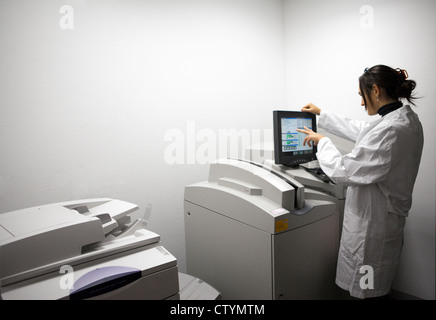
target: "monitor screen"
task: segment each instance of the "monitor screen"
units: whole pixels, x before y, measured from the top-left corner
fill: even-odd
[[[316,146],[303,145],[303,142],[306,135],[297,131],[296,129],[306,127],[316,132],[316,120],[315,115],[307,112],[293,111],[273,111],[274,137],[274,155],[276,164],[282,164],[288,166],[298,166],[299,164],[308,162],[316,159]]]

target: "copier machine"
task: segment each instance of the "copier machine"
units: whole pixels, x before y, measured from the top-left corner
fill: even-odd
[[[330,185],[331,192],[320,191],[314,178],[302,169],[288,173],[286,167],[275,166],[270,162],[259,163],[248,160],[223,159],[211,163],[208,180],[185,187],[184,205],[187,270],[189,274],[201,278],[222,293],[222,299],[335,299],[335,278],[339,237],[341,198],[339,186]],[[308,188],[304,183],[314,184],[315,188]]]
[[[136,205],[120,200],[101,198],[51,204],[0,214],[0,286],[2,299],[160,299],[179,299],[179,289],[177,259],[160,244],[160,236],[144,228],[144,218],[131,222],[130,214],[138,209]]]

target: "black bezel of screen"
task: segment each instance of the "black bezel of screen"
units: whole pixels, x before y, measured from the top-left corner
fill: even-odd
[[[316,116],[313,114],[308,112],[294,111],[281,111],[277,110],[273,111],[274,151],[275,164],[281,164],[287,166],[294,167],[300,164],[316,160],[317,147],[313,145],[311,154],[292,155],[288,153],[282,151],[281,144],[282,146],[281,133],[281,118],[312,118],[312,130],[316,132],[317,131],[316,124]]]

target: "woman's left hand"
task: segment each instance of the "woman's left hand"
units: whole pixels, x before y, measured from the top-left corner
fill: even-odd
[[[303,145],[306,145],[307,142],[308,146],[312,146],[311,143],[312,142],[314,146],[318,145],[319,142],[324,136],[315,132],[312,130],[306,127],[303,128],[305,129],[298,129],[296,130],[302,133],[307,134],[306,138],[304,140]]]

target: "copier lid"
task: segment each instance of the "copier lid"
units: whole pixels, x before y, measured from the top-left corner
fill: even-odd
[[[1,227],[8,232],[10,236],[7,238],[29,236],[65,225],[70,224],[86,223],[91,220],[93,220],[73,210],[70,210],[62,206],[50,206],[46,207],[40,207],[25,209],[3,214],[0,218]]]
[[[106,198],[101,198],[49,204],[0,214],[0,279],[5,283],[6,278],[23,277],[19,274],[31,272],[62,261],[70,261],[83,258],[84,248],[90,245],[108,241],[113,238],[110,232],[128,220],[127,214],[137,209],[136,205],[123,201]],[[150,236],[146,234],[139,234],[129,243],[128,237],[124,237],[120,243],[113,244],[111,248],[105,248],[106,251],[114,251],[114,247],[118,246],[123,248],[140,246],[144,243],[143,239],[148,243],[158,241],[160,237]],[[96,250],[87,256],[99,254],[105,250]],[[9,278],[6,283],[13,281]]]

